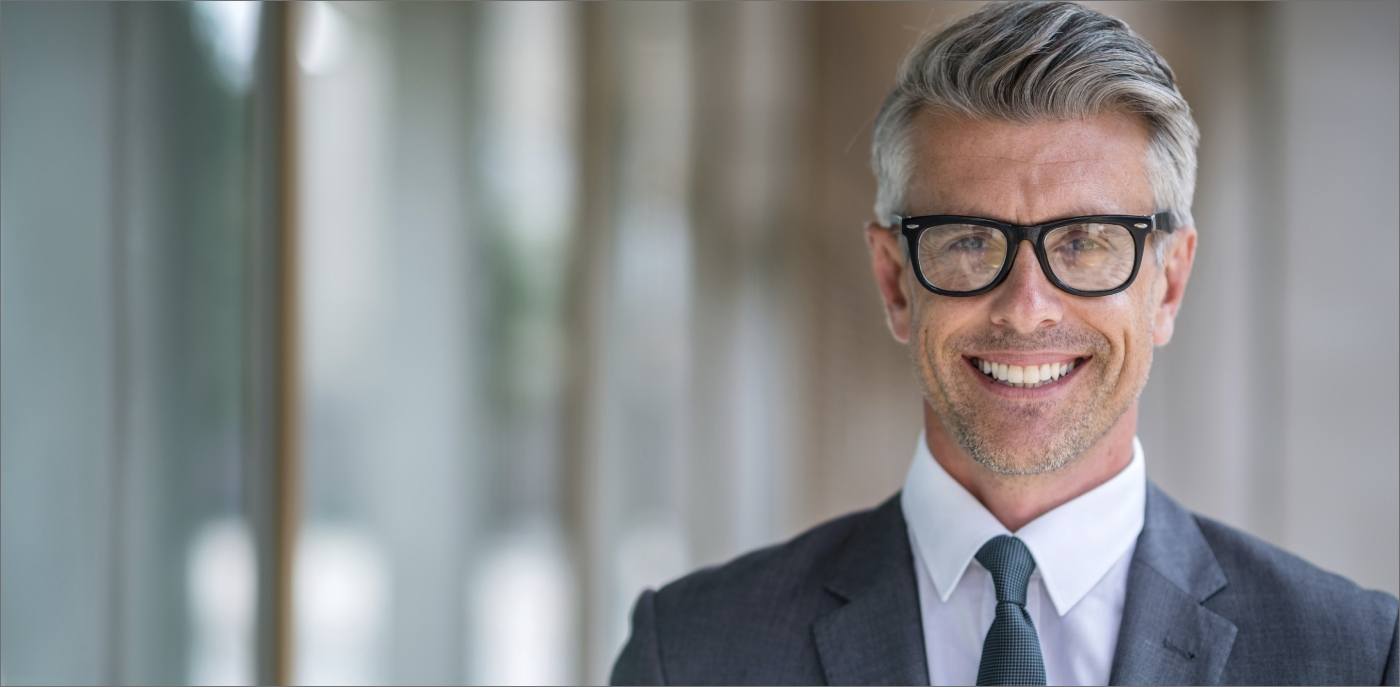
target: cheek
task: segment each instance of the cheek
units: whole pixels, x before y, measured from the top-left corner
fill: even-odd
[[[1151,362],[1154,325],[1154,314],[1147,306],[1145,295],[1130,291],[1105,297],[1092,308],[1084,312],[1082,321],[1105,337],[1110,347],[1110,353],[1105,363],[1106,373],[1110,378],[1110,382],[1132,381],[1144,375]]]
[[[935,304],[928,298],[921,297],[916,300],[912,312],[912,340],[918,348],[918,353],[922,359],[931,360],[939,353],[943,343],[947,341],[951,333],[957,330],[958,315],[954,309],[950,309],[944,304]]]
[[[925,375],[929,373],[937,347],[938,332],[935,326],[936,318],[930,316],[932,312],[925,306],[916,306],[913,311],[911,322],[911,353],[920,369]]]
[[[1124,319],[1129,324],[1122,333],[1120,356],[1124,357],[1122,364],[1126,376],[1136,384],[1141,378],[1145,378],[1153,357],[1155,322],[1155,314],[1146,302],[1133,302],[1131,310]]]
[[[930,389],[941,386],[940,380],[946,382],[950,372],[950,360],[946,353],[946,344],[951,334],[956,331],[956,315],[947,308],[932,304],[924,298],[915,304],[911,314],[911,334],[909,351],[926,387]]]

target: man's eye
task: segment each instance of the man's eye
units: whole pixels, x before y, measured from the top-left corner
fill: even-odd
[[[981,252],[987,248],[987,243],[984,236],[968,236],[956,240],[947,246],[947,250],[963,252]]]
[[[1088,238],[1073,238],[1068,244],[1069,250],[1078,253],[1084,253],[1100,250],[1104,247],[1099,242]]]
[[[1055,251],[1071,255],[1086,255],[1104,250],[1109,247],[1098,237],[1085,234],[1065,237],[1055,247]]]

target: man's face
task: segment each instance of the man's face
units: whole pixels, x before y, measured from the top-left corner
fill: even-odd
[[[1138,276],[1130,288],[1106,297],[1077,297],[1059,290],[1046,279],[1029,243],[1021,243],[1009,277],[989,293],[971,297],[941,297],[922,288],[914,278],[901,243],[889,229],[873,225],[866,231],[893,335],[908,345],[935,423],[928,430],[958,444],[974,461],[1001,474],[1035,474],[1059,469],[1081,455],[1121,422],[1134,422],[1135,402],[1147,380],[1154,346],[1167,342],[1194,253],[1194,228],[1179,229],[1164,266],[1156,264],[1149,241]],[[1146,171],[1148,131],[1138,118],[1114,113],[1081,120],[1022,123],[971,120],[924,114],[914,122],[914,162],[905,215],[950,214],[978,216],[1026,225],[1079,215],[1104,214],[1150,215],[1157,211]],[[1055,381],[1023,389],[1001,382],[979,370],[982,361],[1041,371],[1071,370]]]

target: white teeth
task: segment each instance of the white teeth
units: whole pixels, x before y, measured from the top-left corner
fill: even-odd
[[[1074,362],[1058,363],[1049,363],[1027,366],[1017,366],[977,359],[977,366],[982,372],[1005,384],[1022,388],[1027,388],[1045,384],[1065,376],[1074,369]]]

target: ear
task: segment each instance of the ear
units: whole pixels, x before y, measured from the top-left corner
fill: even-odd
[[[1162,266],[1165,285],[1154,315],[1154,346],[1164,346],[1171,340],[1174,330],[1174,323],[1192,270],[1197,240],[1197,233],[1194,227],[1187,226],[1179,229],[1175,232]]]
[[[872,221],[865,226],[866,240],[870,255],[873,274],[884,304],[888,326],[893,337],[902,344],[907,344],[910,337],[911,307],[907,270],[904,259],[901,237],[894,229],[880,225]]]

